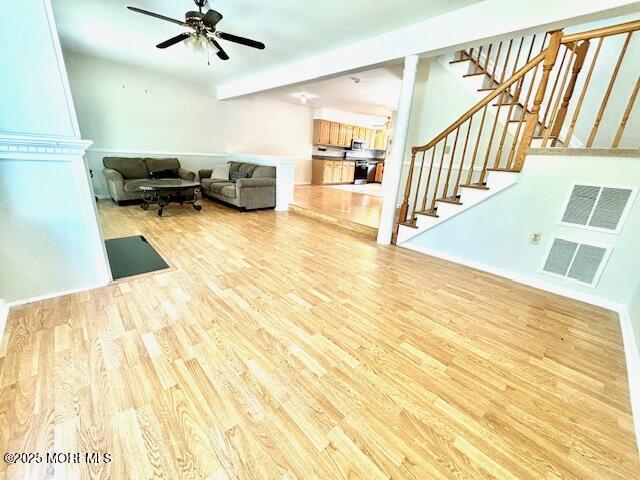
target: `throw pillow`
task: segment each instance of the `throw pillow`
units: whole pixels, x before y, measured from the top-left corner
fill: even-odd
[[[159,170],[154,172],[150,172],[150,177],[153,179],[162,179],[173,178],[171,179],[179,178],[177,171],[170,169],[167,169],[163,170]]]
[[[239,179],[245,178],[249,178],[249,173],[247,172],[236,171],[231,174],[231,178],[230,178],[232,182],[236,182]]]
[[[213,179],[227,180],[230,178],[229,175],[230,164],[223,164],[221,165],[217,165],[213,166],[212,171],[210,178]]]

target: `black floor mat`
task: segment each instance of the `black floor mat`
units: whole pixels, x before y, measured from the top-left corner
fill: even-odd
[[[169,268],[168,265],[143,236],[129,237],[105,240],[106,249],[112,275],[114,280],[140,274]]]

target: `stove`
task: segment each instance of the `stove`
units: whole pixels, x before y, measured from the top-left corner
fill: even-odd
[[[350,160],[355,162],[354,179],[354,184],[366,184],[374,181],[375,177],[375,172],[376,166],[380,159],[374,158],[363,158],[361,152],[348,152],[345,153],[345,160]]]
[[[368,160],[360,159],[355,160],[354,181],[353,183],[357,185],[360,184],[366,184],[368,180]]]

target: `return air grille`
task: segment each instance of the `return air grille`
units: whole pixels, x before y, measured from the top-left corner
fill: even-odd
[[[565,276],[572,262],[575,252],[578,247],[578,243],[567,241],[560,239],[555,239],[546,261],[543,270],[560,275]]]
[[[610,250],[606,248],[598,246],[584,244],[560,238],[554,238],[554,239],[542,269],[545,272],[570,279],[591,286],[595,286],[602,271]]]
[[[629,188],[621,188],[587,185],[574,185],[561,220],[563,223],[588,227],[615,232],[619,231],[627,207],[634,191]]]

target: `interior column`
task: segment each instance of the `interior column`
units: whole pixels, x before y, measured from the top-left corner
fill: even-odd
[[[399,190],[407,137],[413,97],[417,67],[419,59],[418,55],[405,56],[401,91],[394,130],[391,157],[385,162],[383,200],[377,239],[378,244],[387,245],[391,243]]]

